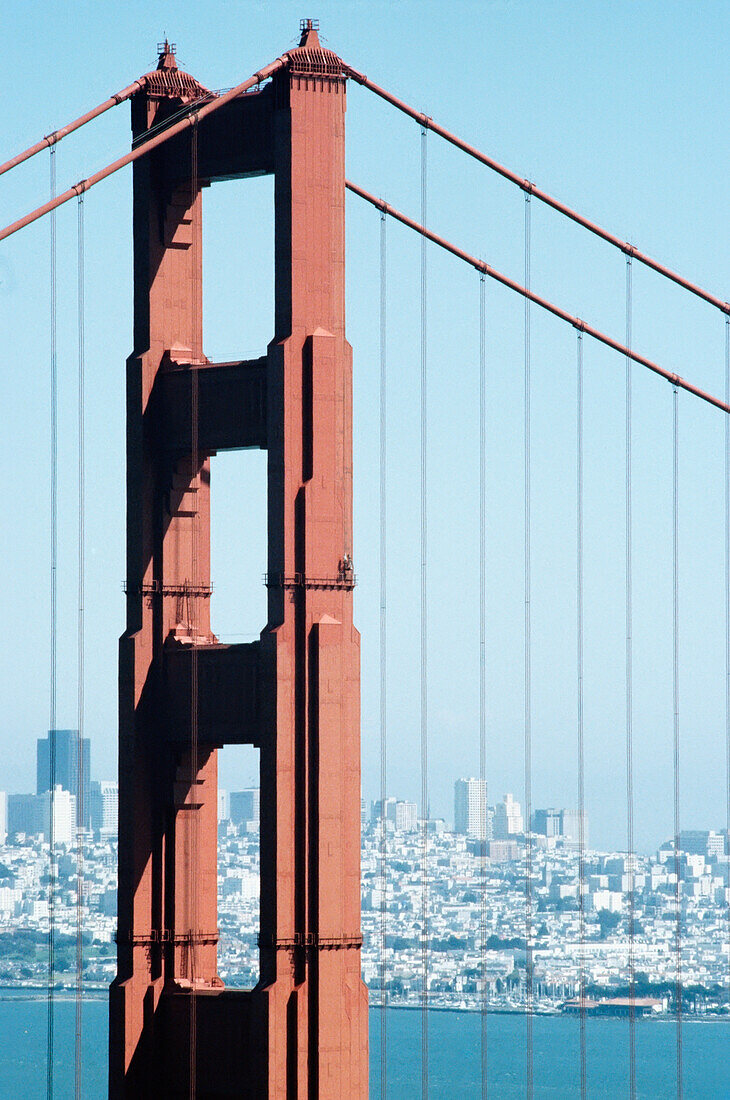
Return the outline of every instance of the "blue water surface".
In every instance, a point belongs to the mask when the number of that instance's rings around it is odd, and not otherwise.
[[[430,1098],[481,1097],[481,1019],[477,1014],[431,1011],[428,1015],[428,1076]],[[580,1022],[572,1017],[533,1017],[533,1095],[536,1100],[572,1100],[580,1097]],[[683,1092],[684,1100],[730,1100],[730,1021],[684,1021],[682,1032]],[[527,1096],[526,1021],[525,1016],[492,1014],[487,1017],[487,1071],[488,1095],[499,1100],[515,1100]],[[628,1021],[597,1018],[586,1023],[588,1097],[625,1098],[629,1093]],[[675,1021],[636,1021],[636,1095],[643,1100],[663,1100],[677,1095],[676,1072],[677,1027]],[[420,1011],[391,1010],[387,1015],[386,1030],[387,1097],[393,1100],[416,1100],[421,1094],[422,1021]],[[371,1010],[370,1043],[371,1097],[380,1099],[380,1020],[378,1010]]]
[[[0,1059],[0,1098],[42,1098],[46,1096],[46,1002],[7,994],[0,1002],[0,1034],[3,1038]],[[429,1096],[436,1100],[481,1097],[481,1020],[477,1014],[432,1011],[428,1014]],[[534,1098],[569,1100],[580,1096],[579,1021],[561,1017],[534,1017],[533,1022]],[[682,1046],[685,1100],[730,1100],[730,1021],[697,1020],[684,1022]],[[487,1019],[488,1094],[498,1100],[522,1098],[526,1095],[525,1017],[494,1014]],[[422,1020],[419,1011],[389,1009],[386,1018],[387,1097],[391,1100],[418,1100],[421,1095]],[[628,1093],[628,1022],[608,1019],[587,1021],[588,1093],[590,1097],[626,1097]],[[676,1027],[673,1021],[638,1021],[637,1026],[637,1096],[645,1100],[676,1097]],[[104,1100],[107,1086],[107,1001],[85,1000],[83,1006],[83,1096],[88,1100]],[[73,1097],[75,1007],[73,1000],[57,1001],[55,1013],[55,1098]],[[370,1044],[371,1098],[380,1100],[381,1013],[376,1009],[371,1010]]]

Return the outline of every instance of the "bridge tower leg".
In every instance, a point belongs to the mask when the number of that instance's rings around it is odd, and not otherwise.
[[[367,994],[360,973],[360,817],[359,640],[352,615],[352,356],[345,338],[344,279],[344,147],[345,77],[337,55],[323,49],[310,23],[272,83],[223,107],[198,125],[193,156],[190,130],[134,165],[135,349],[127,364],[128,447],[128,625],[120,643],[120,776],[118,970],[110,997],[110,1097],[188,1097],[193,1078],[197,1097],[365,1098],[367,1094]],[[266,354],[257,360],[214,365],[202,354],[201,189],[217,180],[274,173],[275,241],[275,332]],[[221,646],[210,629],[210,456],[219,450],[259,447],[268,449],[268,620],[258,643]],[[261,759],[261,860],[260,979],[253,991],[226,990],[217,973],[217,749],[227,743],[255,743]],[[164,49],[157,79],[133,98],[133,132],[138,135],[204,92]]]

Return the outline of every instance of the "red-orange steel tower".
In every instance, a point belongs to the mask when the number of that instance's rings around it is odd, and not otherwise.
[[[270,83],[229,103],[134,165],[135,349],[127,364],[128,442],[128,624],[120,644],[120,769],[118,970],[110,1001],[110,1095],[115,1098],[178,1097],[229,1097],[363,1098],[367,1096],[367,995],[360,973],[360,817],[359,640],[352,616],[352,375],[344,306],[344,146],[345,78],[339,57],[322,47],[310,22]],[[215,181],[263,173],[275,176],[275,333],[264,358],[214,365],[202,353],[201,188]],[[210,456],[219,450],[249,447],[268,450],[268,621],[258,643],[219,645],[210,627]],[[225,990],[217,972],[217,748],[235,742],[261,747],[261,880],[260,981],[252,991]],[[156,75],[132,100],[134,137],[163,122],[206,91],[178,67],[166,45]]]

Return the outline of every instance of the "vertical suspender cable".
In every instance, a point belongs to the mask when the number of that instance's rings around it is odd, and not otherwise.
[[[57,874],[55,844],[56,722],[57,612],[57,537],[58,515],[57,487],[58,479],[57,416],[57,321],[56,214],[52,210],[50,229],[50,448],[50,706],[49,739],[49,881],[48,904],[49,921],[48,944],[47,1054],[47,1098],[52,1100],[54,1093],[54,997],[55,973],[55,899]],[[56,174],[55,145],[50,149],[50,191],[52,200],[56,192]]]
[[[725,730],[726,752],[726,854],[730,856],[730,777],[730,417],[726,415],[725,420],[725,648]],[[730,404],[730,318],[726,317],[725,322],[725,401]],[[728,991],[730,995],[730,881],[725,880],[728,928]]]
[[[526,1099],[533,1100],[533,1023],[532,1018],[533,998],[532,915],[532,864],[533,860],[531,822],[532,793],[531,788],[531,609],[531,453],[531,411],[530,407],[531,387],[530,370],[531,366],[530,343],[530,301],[525,297],[524,312],[524,516],[525,533],[524,556],[524,661],[525,671],[524,696],[524,767],[526,858],[525,915],[526,962],[525,985],[526,1015]],[[531,216],[530,194],[526,191],[524,213],[524,270],[525,288],[530,288]]]
[[[682,1099],[683,1091],[682,1036],[682,962],[680,856],[680,737],[679,704],[679,500],[678,473],[679,468],[678,445],[678,390],[675,385],[673,392],[673,770],[674,838],[675,902],[676,998],[676,1092],[678,1100]]]
[[[85,437],[84,429],[85,379],[85,334],[84,327],[85,283],[84,260],[84,199],[82,191],[78,199],[78,461],[78,658],[77,708],[78,712],[77,757],[77,817],[76,956],[75,1041],[75,1099],[80,1100],[82,1093],[82,1048],[83,936],[84,859],[84,832],[88,809],[85,804],[85,790],[86,782],[84,754],[84,656],[85,548]]]
[[[632,1100],[636,1098],[635,978],[635,888],[633,757],[633,565],[632,542],[632,360],[626,355],[625,368],[625,707],[626,745],[625,750],[627,825],[628,890],[628,965],[629,999],[628,1027],[629,1031],[629,1095]],[[626,347],[631,348],[632,332],[632,258],[626,256]]]
[[[479,552],[480,565],[479,588],[479,746],[480,810],[480,876],[481,880],[480,937],[482,993],[481,1002],[481,1093],[483,1100],[488,1096],[487,1004],[488,1000],[487,967],[487,811],[486,752],[486,330],[485,274],[481,273],[479,291]]]
[[[387,305],[386,227],[387,223],[385,211],[380,212],[380,455],[379,488],[380,520],[380,716],[380,988],[380,1090],[381,1100],[385,1100],[387,1092],[387,907],[386,901],[387,865],[386,802],[387,792],[387,557],[386,525],[387,517],[386,473],[387,443],[386,309]]]
[[[190,930],[190,1025],[189,1090],[190,1100],[195,1100],[197,1093],[197,1004],[196,985],[197,975],[196,958],[198,934],[198,904],[197,883],[199,798],[197,788],[198,766],[198,657],[197,644],[198,622],[198,509],[200,505],[195,503],[192,510],[191,547],[191,597],[189,601],[192,639],[191,646],[191,769],[190,777],[192,804],[188,837],[190,846],[189,878]],[[199,481],[198,380],[197,366],[201,353],[198,329],[198,266],[200,261],[198,245],[198,227],[195,215],[195,206],[198,195],[198,127],[196,114],[191,131],[191,213],[193,233],[191,250],[192,330],[191,342],[193,363],[191,374],[191,488],[195,488],[193,482]]]
[[[422,845],[421,952],[422,987],[421,992],[421,1080],[423,1100],[427,1100],[429,1087],[428,1000],[428,770],[427,612],[427,265],[426,238],[421,237],[421,410],[420,438],[421,448],[421,499],[420,503],[421,575],[420,607],[421,725],[420,737],[421,779]],[[427,223],[427,129],[421,126],[421,213],[422,225]]]
[[[578,330],[577,339],[577,547],[576,559],[577,615],[577,726],[579,840],[578,859],[579,881],[578,900],[579,922],[579,1009],[580,1031],[580,1078],[581,1100],[586,1100],[587,1092],[586,992],[585,919],[585,797],[583,682],[584,612],[584,566],[583,543],[584,526],[583,505],[583,442],[584,420],[583,381],[583,334]]]

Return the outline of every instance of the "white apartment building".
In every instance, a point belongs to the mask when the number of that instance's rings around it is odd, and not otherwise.
[[[524,832],[524,824],[520,804],[515,801],[512,793],[508,793],[503,796],[503,801],[496,804],[493,827],[493,837],[498,840],[503,840]]]
[[[53,799],[50,791],[35,795],[10,795],[8,802],[8,832],[13,833],[23,833],[29,836],[42,835],[45,841],[50,841],[51,803],[53,807],[53,826],[54,844],[69,845],[75,843],[76,831],[76,796],[58,785],[54,789]]]
[[[109,839],[118,835],[118,782],[111,780],[103,780],[99,781],[92,781],[90,794],[91,802],[91,820],[92,828],[99,834],[102,839]]]
[[[392,825],[396,831],[416,831],[418,824],[417,803],[406,800],[398,800],[394,798],[386,798],[385,803],[385,820]],[[377,821],[382,817],[382,800],[377,800],[373,805],[372,820]]]
[[[52,801],[50,791],[37,797],[43,800],[44,826],[44,838],[50,841],[50,830],[49,825],[51,818],[51,803],[53,808],[53,831],[55,844],[73,845],[76,838],[76,796],[56,785]]]
[[[396,831],[412,831],[416,830],[418,821],[417,806],[415,802],[403,800],[398,800],[395,804],[392,817],[389,816],[389,820],[393,820]]]
[[[456,781],[454,787],[454,820],[455,832],[474,839],[490,840],[490,816],[487,809],[487,784],[485,780],[474,778],[461,778]]]

